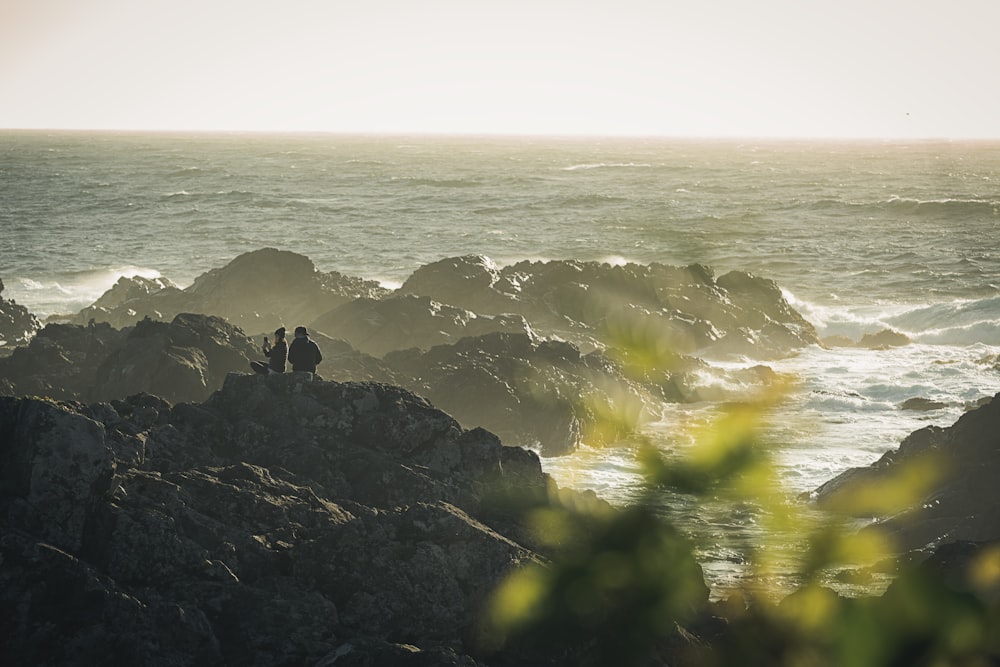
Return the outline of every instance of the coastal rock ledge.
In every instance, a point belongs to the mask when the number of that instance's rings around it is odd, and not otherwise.
[[[557,489],[532,451],[506,446],[484,429],[463,430],[455,420],[407,390],[386,384],[325,382],[294,374],[264,376],[232,374],[206,402],[176,404],[145,393],[92,405],[47,399],[0,397],[0,660],[3,664],[256,665],[478,665],[486,600],[499,581],[515,569],[542,558],[518,518],[526,508],[547,506],[557,495],[600,504],[596,496]],[[489,665],[524,664],[524,657],[498,655],[494,648]]]

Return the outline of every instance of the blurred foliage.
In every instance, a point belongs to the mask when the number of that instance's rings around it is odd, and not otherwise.
[[[1000,664],[1000,547],[977,551],[969,561],[960,584],[931,569],[901,563],[889,588],[881,595],[844,597],[826,584],[839,572],[858,572],[898,556],[891,540],[874,525],[859,530],[854,516],[887,516],[919,503],[933,485],[936,461],[918,461],[873,484],[840,495],[831,512],[820,513],[783,489],[763,434],[769,414],[783,399],[788,387],[773,387],[754,400],[726,406],[713,423],[694,428],[691,448],[678,460],[668,459],[650,443],[640,446],[639,458],[646,480],[644,495],[620,511],[598,501],[572,504],[555,500],[544,509],[529,509],[525,518],[548,556],[547,563],[526,566],[505,580],[492,597],[490,628],[495,639],[543,664],[760,666],[783,667],[983,666]],[[752,569],[745,583],[711,602],[690,536],[682,536],[661,514],[656,497],[666,491],[754,508],[763,536],[745,555]],[[670,367],[669,351],[633,340],[637,349],[630,356],[654,368]],[[596,410],[608,423],[594,427],[605,437],[619,431],[622,417]],[[790,594],[778,581],[788,569],[793,558],[795,590]]]

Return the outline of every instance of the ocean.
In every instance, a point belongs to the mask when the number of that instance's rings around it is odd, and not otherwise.
[[[521,260],[574,259],[621,263],[706,264],[720,274],[735,269],[773,279],[822,336],[859,337],[888,328],[907,335],[913,343],[885,350],[816,347],[767,365],[797,377],[797,387],[769,422],[768,437],[790,497],[810,490],[849,467],[869,464],[911,432],[926,425],[949,426],[973,403],[1000,390],[1000,142],[893,142],[719,141],[625,139],[209,134],[202,135],[0,131],[0,272],[4,293],[42,317],[80,310],[125,274],[167,278],[180,286],[250,250],[270,246],[307,255],[321,271],[338,271],[398,287],[417,267],[446,257],[482,253],[501,265]],[[701,553],[707,576],[719,589],[740,579],[747,561],[741,546],[754,536],[754,518],[679,496],[664,497],[665,512],[689,532],[710,536]],[[634,445],[624,444],[543,462],[561,485],[593,490],[614,503],[628,503],[640,490]],[[666,452],[681,448],[683,427],[710,419],[718,403],[670,406],[646,434]],[[902,410],[903,401],[924,398],[944,405],[929,411]],[[719,402],[740,397],[740,386],[719,386]],[[716,360],[712,364],[753,365],[755,360]]]

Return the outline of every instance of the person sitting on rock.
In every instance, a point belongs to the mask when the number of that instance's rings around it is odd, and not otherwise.
[[[318,344],[310,338],[305,326],[297,326],[294,333],[295,337],[288,350],[288,360],[292,365],[293,372],[306,372],[315,373],[317,365],[323,360]]]
[[[286,359],[289,353],[285,338],[286,338],[286,330],[283,326],[274,331],[275,342],[273,347],[265,335],[262,351],[269,359],[268,364],[261,361],[251,361],[250,364],[252,369],[259,374],[269,374],[284,373],[286,366]]]

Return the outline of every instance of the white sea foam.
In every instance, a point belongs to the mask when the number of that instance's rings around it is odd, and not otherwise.
[[[612,266],[624,266],[632,262],[623,256],[617,255],[609,255],[598,260],[602,263],[608,264]]]
[[[33,304],[31,310],[38,316],[43,318],[55,314],[65,314],[75,312],[91,304],[115,284],[122,277],[130,278],[138,276],[151,279],[162,278],[161,273],[154,269],[128,265],[77,271],[67,271],[57,272],[53,278],[42,280],[20,277],[5,291],[4,296],[9,292],[11,297],[20,302]]]

